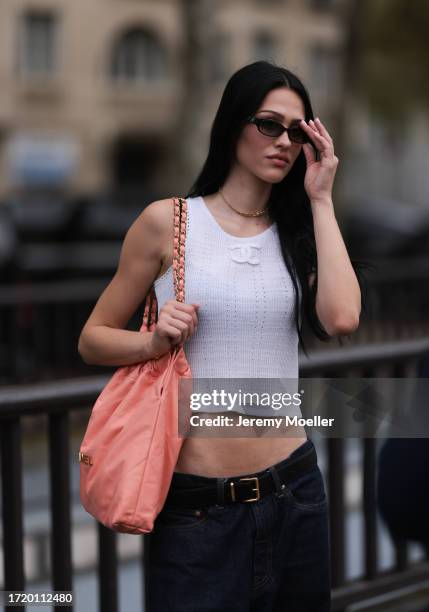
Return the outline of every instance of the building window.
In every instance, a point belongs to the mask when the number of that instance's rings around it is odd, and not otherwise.
[[[311,46],[309,53],[309,58],[310,88],[318,94],[325,96],[337,95],[341,89],[341,61],[340,50],[326,45],[322,43],[318,43]]]
[[[57,16],[51,12],[34,12],[32,11],[25,14],[22,18],[19,37],[18,66],[20,73],[27,76],[41,76],[53,74],[57,68],[57,60],[56,56],[58,20]]]
[[[114,48],[111,65],[111,75],[114,80],[125,80],[131,82],[152,81],[159,80],[165,77],[166,73],[166,54],[159,41],[153,34],[141,29],[132,29],[123,34],[117,42]]]
[[[262,31],[257,33],[256,34],[254,40],[254,54],[255,60],[275,60],[276,48],[276,43],[275,38],[271,32],[267,31]]]

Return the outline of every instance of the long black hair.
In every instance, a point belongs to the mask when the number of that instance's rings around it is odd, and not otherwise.
[[[289,70],[267,61],[257,61],[243,67],[232,75],[226,85],[211,129],[210,142],[207,158],[198,177],[185,197],[205,196],[218,191],[225,182],[235,157],[237,141],[249,115],[253,115],[259,108],[266,95],[273,89],[285,86],[298,93],[304,105],[306,122],[314,118],[309,94],[299,78]],[[273,184],[268,203],[268,217],[277,224],[282,254],[294,286],[295,298],[295,318],[298,336],[304,353],[308,356],[302,334],[302,322],[305,318],[316,337],[325,342],[332,338],[323,327],[317,316],[315,305],[317,286],[317,256],[310,200],[304,188],[304,180],[306,169],[306,160],[302,149],[291,170],[281,182]],[[364,263],[351,261],[362,289],[363,279],[360,268],[366,267]],[[310,289],[308,285],[308,274],[315,272],[315,280]],[[297,276],[300,283],[302,299],[300,309]]]

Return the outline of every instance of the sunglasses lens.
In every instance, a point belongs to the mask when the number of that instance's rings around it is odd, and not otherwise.
[[[284,131],[283,126],[279,123],[273,120],[267,119],[258,119],[257,124],[259,131],[265,135],[272,137],[279,137]],[[309,140],[305,132],[297,125],[289,128],[288,132],[290,140],[296,143],[303,144],[309,142]]]
[[[301,144],[307,143],[308,139],[306,133],[298,126],[294,126],[289,129],[289,138],[294,142]]]
[[[283,131],[283,127],[278,123],[274,121],[270,120],[261,119],[259,122],[260,131],[264,134],[268,136],[273,136],[278,137]]]

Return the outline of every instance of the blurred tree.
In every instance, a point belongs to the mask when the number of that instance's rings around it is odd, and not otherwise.
[[[429,87],[426,76],[429,68],[429,47],[426,40],[429,30],[429,5],[426,0],[414,0],[410,2],[403,0],[345,0],[341,5],[340,19],[344,30],[343,61],[343,89],[342,112],[337,113],[332,120],[336,151],[341,160],[354,145],[349,141],[351,133],[347,126],[361,106],[368,109],[370,116],[385,129],[392,139],[392,147],[399,124],[415,111],[427,108],[429,100]],[[341,192],[341,179],[335,187]]]
[[[367,92],[368,99],[374,111],[383,115],[388,119],[403,119],[416,107],[427,107],[429,100],[429,83],[427,77],[429,69],[429,47],[428,43],[429,25],[429,5],[427,0],[414,0],[410,2],[403,0],[371,0],[362,16],[362,66],[360,87]]]
[[[169,167],[166,175],[176,191],[175,195],[184,195],[195,179],[197,173],[205,160],[202,155],[206,156],[208,143],[204,141],[204,120],[207,98],[210,88],[208,68],[209,47],[212,39],[213,21],[216,5],[212,0],[179,0],[179,6],[183,27],[183,42],[178,64],[182,72],[181,95],[176,108],[176,126],[169,140]]]
[[[341,112],[336,112],[331,116],[332,132],[334,140],[335,151],[341,161],[347,153],[350,135],[349,123],[355,112],[363,100],[367,97],[363,85],[363,64],[362,57],[364,49],[364,31],[366,27],[370,6],[369,0],[346,0],[339,5],[339,18],[344,34],[344,41],[342,49],[342,98],[340,106]],[[341,192],[342,184],[340,179],[334,183],[334,196],[337,210],[341,215],[341,206],[343,199]],[[339,177],[341,177],[342,166],[340,165]]]

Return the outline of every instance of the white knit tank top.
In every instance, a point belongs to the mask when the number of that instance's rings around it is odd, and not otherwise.
[[[282,256],[276,222],[256,236],[241,238],[224,232],[201,197],[186,198],[188,207],[185,256],[185,300],[187,304],[193,303],[200,304],[197,330],[184,344],[185,353],[192,371],[193,380],[198,378],[198,390],[202,393],[217,388],[210,379],[253,379],[240,388],[243,392],[267,391],[270,387],[275,393],[280,391],[278,379],[288,379],[282,389],[292,394],[298,391],[298,336],[294,319],[295,303],[293,284]],[[159,310],[166,301],[174,298],[172,266],[154,282]],[[235,406],[232,411],[260,416],[301,415],[300,410],[292,406],[267,413],[267,406]],[[238,392],[236,381],[222,381],[222,387],[227,392]],[[217,405],[204,405],[204,412],[227,412],[227,408]],[[299,296],[301,300],[301,289],[298,282]]]
[[[197,330],[183,345],[194,378],[298,378],[298,338],[294,317],[295,301],[293,284],[282,256],[276,223],[257,235],[249,237],[237,237],[224,231],[211,213],[201,196],[187,198],[187,229],[185,255],[185,303],[200,303]],[[168,300],[174,298],[172,266],[162,276],[155,280],[155,289],[159,308]]]

